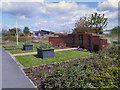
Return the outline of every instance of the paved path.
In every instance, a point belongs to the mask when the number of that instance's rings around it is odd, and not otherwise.
[[[13,56],[19,56],[26,55],[37,54],[37,52],[28,52],[30,53],[25,53],[13,54]],[[75,48],[67,48],[65,49],[59,49],[54,51],[56,52],[57,51],[61,51],[70,50],[77,49]]]
[[[0,48],[0,50],[2,50],[2,88],[35,88],[33,85],[25,75],[16,64],[12,57],[8,54],[8,53]]]

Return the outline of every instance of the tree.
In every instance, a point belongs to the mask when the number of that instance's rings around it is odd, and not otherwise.
[[[90,20],[90,24],[89,22],[90,26],[90,27],[93,31],[94,32],[97,34],[100,32],[102,32],[103,28],[105,28],[106,27],[108,23],[107,20],[109,18],[105,18],[104,15],[103,13],[103,15],[99,14],[97,14],[97,12],[93,14],[91,14]]]
[[[102,15],[95,13],[96,14],[91,14],[91,16],[89,17],[82,17],[77,21],[76,21],[75,25],[75,29],[73,29],[73,32],[79,32],[77,31],[81,32],[85,32],[85,31],[89,33],[89,32],[99,34],[97,33],[102,32],[102,29],[106,27],[108,23],[107,20],[108,19],[104,17],[104,14]]]
[[[84,31],[89,32],[90,32],[89,27],[90,29],[89,18],[90,17],[79,17],[81,18],[77,21],[76,21],[75,25],[75,29],[73,29],[73,32],[86,32]]]
[[[23,32],[26,34],[30,33],[29,28],[28,27],[24,27]]]
[[[10,34],[12,35],[16,33],[16,28],[11,28],[13,29],[9,29]],[[22,30],[20,28],[17,28],[18,32],[18,33]]]
[[[9,31],[5,29],[2,29],[2,35],[5,36],[9,35]]]
[[[120,33],[120,26],[118,26],[114,27],[112,30],[111,28],[111,32],[112,34],[116,34]]]

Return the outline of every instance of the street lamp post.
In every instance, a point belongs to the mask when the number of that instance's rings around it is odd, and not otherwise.
[[[17,23],[17,18],[16,20],[16,29],[17,41],[17,46],[18,44],[18,34]]]

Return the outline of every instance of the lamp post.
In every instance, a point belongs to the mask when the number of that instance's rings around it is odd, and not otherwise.
[[[18,44],[18,34],[17,23],[17,18],[16,20],[16,28],[17,40],[17,46]]]

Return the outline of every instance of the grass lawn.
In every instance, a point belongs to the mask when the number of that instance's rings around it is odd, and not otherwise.
[[[35,43],[31,43],[33,46],[33,50],[31,51],[25,51],[20,49],[14,50],[8,50],[9,52],[13,54],[22,53],[32,52],[36,52],[37,51],[36,46],[37,48],[40,44]],[[23,48],[23,44],[26,44],[23,42],[19,42],[19,44],[17,46],[15,42],[11,43],[5,43],[1,46],[15,46],[17,48]],[[3,47],[3,49],[4,49],[4,48]]]
[[[45,59],[41,59],[37,57],[35,56],[37,55],[30,55],[20,56],[16,56],[17,60],[25,67],[29,67],[31,64],[33,66],[42,64],[46,64],[55,62],[68,60],[73,59],[74,59],[87,56],[94,55],[92,53],[86,52],[77,51],[71,50],[66,50],[68,51],[63,51],[55,52],[55,58]]]
[[[39,47],[40,43],[31,43],[33,46],[33,50],[31,51],[25,51],[20,49],[14,50],[8,50],[9,52],[13,54],[22,53],[33,52],[37,52],[37,48],[35,47]],[[2,46],[15,46],[17,48],[23,48],[23,44],[25,44],[25,42],[19,42],[18,46],[17,44],[16,46],[16,42],[12,42],[14,43],[1,43]],[[59,48],[55,48],[53,49],[57,49]],[[4,48],[3,47],[3,49],[4,49]]]

